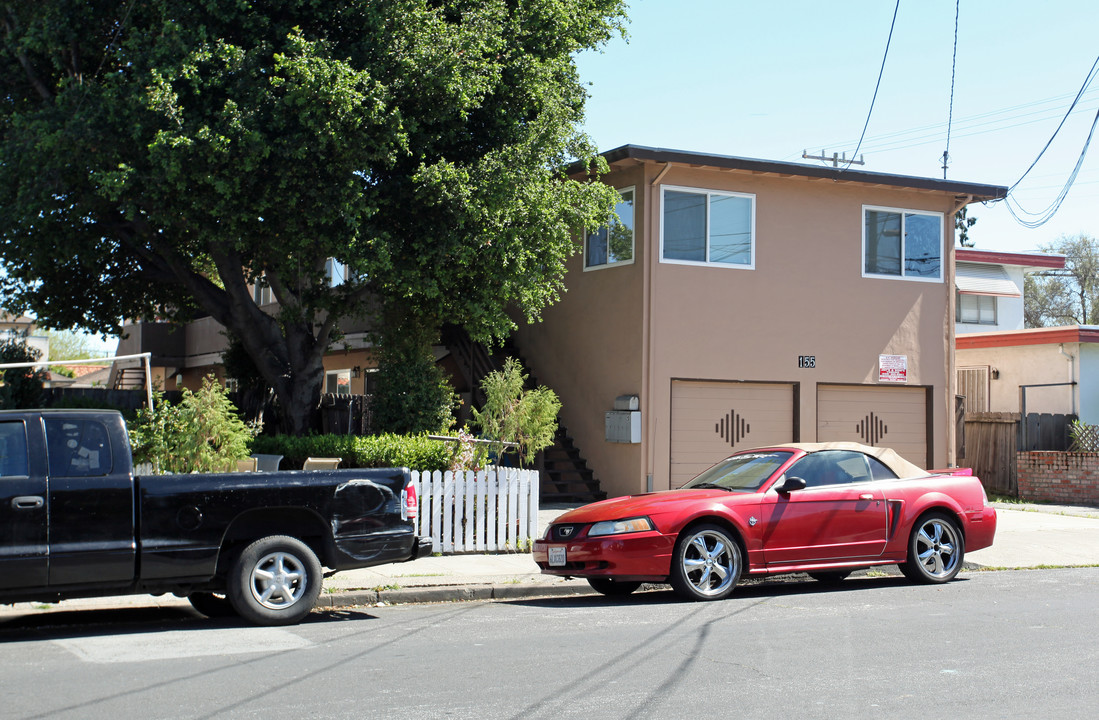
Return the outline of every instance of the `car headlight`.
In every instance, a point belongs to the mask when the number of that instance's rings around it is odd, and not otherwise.
[[[651,520],[646,517],[639,517],[612,521],[606,521],[598,522],[592,525],[588,532],[588,537],[622,534],[649,531],[654,529]]]

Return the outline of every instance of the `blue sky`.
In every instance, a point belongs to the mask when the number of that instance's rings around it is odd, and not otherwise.
[[[895,0],[756,0],[631,0],[628,40],[614,40],[599,53],[589,52],[578,57],[581,79],[590,84],[585,129],[603,150],[634,144],[774,160],[813,163],[800,157],[804,149],[813,154],[854,151],[869,111],[895,7]],[[960,0],[948,179],[1012,186],[1050,139],[1098,56],[1099,3],[1092,0]],[[866,170],[940,178],[950,106],[955,0],[901,0],[889,53],[862,149]],[[978,222],[970,232],[979,249],[1029,252],[1064,235],[1099,234],[1099,141],[1097,136],[1066,199],[1052,220],[1035,230],[1016,223],[1003,203],[970,207]],[[1038,213],[1053,202],[1076,164],[1099,106],[1099,78],[1093,82],[1047,152],[1013,194],[1024,209]]]

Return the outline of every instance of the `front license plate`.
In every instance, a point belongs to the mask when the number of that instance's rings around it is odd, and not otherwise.
[[[562,546],[556,547],[548,547],[548,564],[551,566],[558,567],[566,565],[566,548]]]

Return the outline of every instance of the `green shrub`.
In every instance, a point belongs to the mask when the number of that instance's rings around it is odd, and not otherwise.
[[[523,390],[527,377],[517,359],[507,358],[502,370],[489,373],[481,382],[481,388],[487,397],[484,406],[480,411],[472,409],[471,425],[480,431],[481,437],[494,442],[486,447],[500,458],[506,452],[516,453],[522,464],[529,465],[539,451],[552,444],[557,428],[556,419],[562,403],[552,390],[542,386],[531,390]],[[504,443],[513,443],[516,447],[507,447]]]
[[[288,469],[300,469],[307,457],[338,457],[342,459],[340,468],[408,467],[414,470],[431,471],[448,469],[451,449],[446,442],[431,440],[423,435],[405,435],[386,434],[374,436],[327,435],[297,436],[278,435],[256,437],[251,447],[255,453],[283,455],[282,467]]]
[[[43,382],[48,379],[48,375],[41,367],[36,368],[12,368],[0,370],[0,409],[23,409],[41,407],[43,396]],[[35,348],[27,345],[27,334],[24,332],[11,335],[0,344],[0,363],[28,363],[37,362],[41,356],[41,352]]]
[[[195,394],[186,389],[182,391],[183,400],[176,406],[159,398],[152,413],[146,409],[139,410],[136,418],[129,426],[129,430],[135,463],[150,462],[156,471],[169,473],[220,472],[232,469],[236,460],[247,458],[253,433],[236,414],[235,408],[218,381],[213,376],[205,378],[201,389]]]

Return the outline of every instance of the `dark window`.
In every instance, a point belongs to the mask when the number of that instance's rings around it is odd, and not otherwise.
[[[0,422],[0,477],[28,476],[28,456],[25,426],[22,421],[9,422]]]
[[[49,471],[51,476],[66,477],[101,476],[109,474],[113,468],[113,460],[107,427],[102,423],[93,419],[75,419],[45,418]]]

